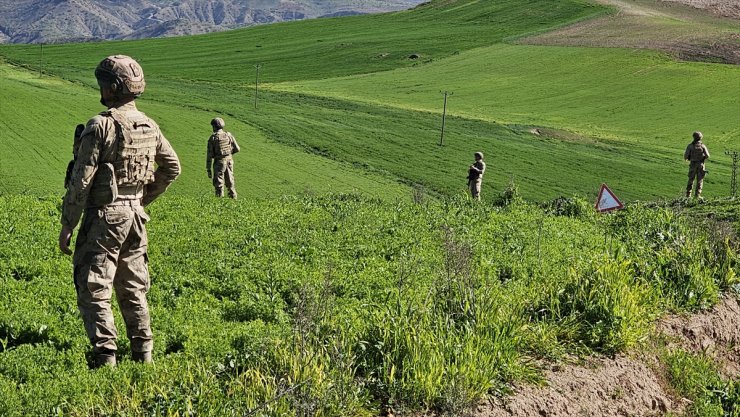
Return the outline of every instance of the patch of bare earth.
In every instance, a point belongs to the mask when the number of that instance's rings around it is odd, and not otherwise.
[[[706,312],[689,316],[672,316],[660,322],[657,330],[668,338],[668,348],[679,347],[692,352],[704,352],[715,360],[720,367],[720,371],[727,377],[737,377],[740,373],[740,298],[732,297],[726,297],[712,309]]]
[[[554,31],[520,40],[524,44],[628,48],[661,50],[683,60],[716,62],[732,64],[740,64],[740,0],[596,0],[602,4],[614,6],[619,12],[607,16],[577,23]]]
[[[662,416],[669,412],[681,414],[684,410],[686,401],[674,395],[664,380],[664,375],[656,353],[645,353],[637,356],[618,355],[614,358],[599,357],[587,359],[583,364],[552,365],[543,371],[547,386],[542,387],[527,385],[517,386],[513,395],[493,403],[479,406],[475,417],[554,417],[577,416],[602,417],[633,416]],[[736,377],[740,370],[740,297],[727,297],[711,310],[690,316],[670,316],[658,322],[657,331],[669,340],[668,349],[679,347],[695,352],[706,352],[714,357],[728,377]]]
[[[736,19],[740,19],[740,3],[736,0],[661,0],[667,3],[680,3],[699,9],[709,11],[709,12],[718,16]]]

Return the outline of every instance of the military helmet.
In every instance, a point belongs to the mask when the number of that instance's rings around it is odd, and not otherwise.
[[[100,62],[95,70],[95,77],[100,81],[109,82],[111,90],[120,95],[138,97],[143,93],[146,85],[142,67],[133,58],[123,55],[113,55],[107,57]]]
[[[212,119],[211,122],[212,127],[216,129],[222,129],[225,127],[225,123],[223,119],[219,117]]]
[[[703,138],[703,134],[701,132],[697,131],[696,131],[694,132],[693,132],[692,136],[694,140],[701,140]]]
[[[483,153],[481,152],[475,152],[474,155],[475,158],[478,158],[482,160],[483,158]]]

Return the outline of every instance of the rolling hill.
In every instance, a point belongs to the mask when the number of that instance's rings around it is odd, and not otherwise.
[[[183,38],[46,46],[41,56],[39,46],[5,46],[0,51],[8,62],[94,87],[90,71],[102,55],[126,53],[139,59],[147,72],[149,88],[143,99],[214,113],[223,113],[255,128],[274,145],[293,147],[410,184],[422,186],[433,194],[456,194],[464,189],[464,167],[475,149],[491,155],[496,172],[484,184],[487,196],[494,196],[512,179],[519,184],[526,199],[542,199],[575,194],[593,197],[602,181],[614,185],[619,196],[628,200],[680,196],[686,176],[680,157],[692,131],[703,130],[713,154],[706,190],[708,196],[728,194],[730,165],[724,151],[731,148],[739,133],[737,65],[677,62],[657,52],[612,48],[542,47],[504,43],[528,35],[608,13],[610,9],[582,1],[534,2],[505,1],[492,3],[436,1],[411,10],[389,14],[296,22]],[[447,145],[438,147],[442,90],[451,90]],[[261,91],[258,109],[254,110],[254,65],[260,64]],[[90,117],[83,112],[76,119]]]
[[[408,8],[417,4],[421,0],[341,0],[325,1],[305,0],[289,1],[267,0],[236,1],[232,0],[213,1],[193,0],[170,1],[156,0],[118,1],[83,0],[67,0],[50,2],[41,0],[1,0],[0,5],[0,43],[49,43],[95,41],[117,39],[137,39],[168,36],[179,36],[218,31],[253,25],[315,18],[384,12]]]
[[[0,45],[0,312],[0,415],[127,416],[223,415],[354,417],[389,415],[487,416],[511,414],[496,403],[518,387],[537,384],[553,374],[570,375],[575,363],[613,363],[620,386],[603,377],[585,386],[581,367],[566,385],[592,390],[588,407],[557,404],[574,412],[600,409],[610,417],[616,408],[637,416],[664,413],[717,417],[738,412],[740,381],[719,366],[737,367],[738,315],[722,317],[735,338],[718,335],[718,326],[706,325],[718,349],[710,352],[701,333],[692,327],[696,349],[672,345],[673,340],[655,334],[655,321],[668,312],[695,313],[720,301],[731,307],[740,288],[740,203],[728,195],[730,164],[722,150],[737,148],[740,131],[740,66],[679,60],[675,53],[625,43],[576,43],[567,28],[589,36],[611,33],[621,42],[631,21],[607,5],[580,0],[434,0],[410,10],[387,14],[291,22],[188,37],[57,45]],[[63,171],[70,156],[73,126],[101,110],[92,69],[102,57],[115,53],[130,54],[142,62],[148,83],[138,106],[157,120],[183,161],[183,172],[169,193],[147,208],[151,283],[149,295],[155,340],[153,367],[131,362],[129,342],[120,336],[117,369],[88,370],[89,345],[77,310],[70,261],[56,249]],[[205,143],[213,116],[222,115],[243,148],[235,158],[239,200],[215,199],[203,168]],[[703,203],[677,199],[685,185],[684,147],[693,130],[703,130],[712,154]],[[693,18],[642,21],[658,39],[673,30],[733,34],[734,28],[699,9],[681,9]],[[465,195],[465,170],[476,150],[484,151],[489,167],[480,204]],[[603,181],[628,203],[626,209],[603,217],[593,211],[592,200]],[[444,142],[440,144],[442,92],[450,92]],[[649,365],[624,366],[624,355],[650,354]],[[556,408],[549,402],[518,415],[546,414]],[[649,10],[666,4],[639,0]],[[580,31],[590,23],[609,30]],[[658,390],[646,390],[645,381],[657,381]]]

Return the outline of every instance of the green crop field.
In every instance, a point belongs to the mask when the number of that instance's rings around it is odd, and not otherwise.
[[[127,361],[128,341],[120,341],[121,362],[116,370],[88,371],[85,356],[88,346],[76,308],[69,260],[56,250],[54,236],[58,229],[58,200],[19,196],[0,197],[0,286],[0,415],[142,416],[169,415],[351,416],[378,415],[383,410],[434,410],[458,417],[484,396],[505,394],[511,382],[538,379],[533,358],[556,360],[566,353],[615,352],[634,347],[650,334],[651,321],[666,309],[694,309],[713,304],[720,291],[738,283],[738,255],[729,242],[718,239],[713,230],[684,219],[671,209],[633,207],[608,218],[596,217],[587,201],[563,200],[542,208],[514,200],[505,207],[475,204],[461,198],[426,204],[389,203],[349,194],[253,201],[168,196],[150,207],[151,304],[155,339],[155,364],[149,368]]]
[[[53,45],[0,45],[0,289],[0,416],[370,416],[429,412],[460,417],[486,397],[506,395],[514,382],[539,382],[538,364],[572,355],[609,354],[637,349],[651,337],[653,320],[669,311],[691,311],[712,305],[722,291],[740,290],[740,203],[728,196],[731,166],[724,150],[740,148],[740,66],[677,61],[662,53],[644,50],[512,44],[516,40],[613,12],[584,0],[434,0],[407,12],[295,22],[183,38]],[[181,159],[184,171],[167,194],[150,207],[151,296],[156,362],[150,367],[128,361],[129,343],[121,337],[118,369],[88,370],[89,347],[76,306],[70,261],[56,249],[64,169],[71,156],[73,127],[102,110],[92,69],[105,55],[126,53],[141,61],[148,83],[138,107],[159,122]],[[235,158],[238,201],[215,199],[204,169],[205,143],[214,116],[222,115],[243,149]],[[687,173],[681,156],[693,130],[703,130],[711,154],[703,204],[681,200]],[[728,383],[701,362],[678,353],[666,359],[678,389],[689,394]],[[484,151],[489,168],[480,205],[467,199],[465,177],[474,151]],[[629,206],[615,215],[596,216],[591,203],[603,181]],[[737,393],[704,397],[701,409],[722,410],[737,404]],[[440,145],[443,91],[449,95],[444,143]],[[257,63],[261,64],[258,96],[254,96]],[[682,372],[705,379],[697,388]]]
[[[99,97],[96,91],[55,78],[43,77],[5,65],[0,67],[0,129],[4,132],[0,148],[3,156],[0,160],[0,193],[29,193],[35,195],[61,194],[63,190],[62,182],[67,163],[72,157],[72,133],[76,123],[82,123],[102,109],[98,103]],[[228,129],[234,133],[244,150],[236,159],[235,167],[238,191],[243,197],[261,197],[280,196],[284,194],[342,192],[356,191],[392,199],[410,196],[410,190],[392,178],[304,152],[299,149],[276,144],[252,126],[225,116],[229,122]],[[185,167],[182,175],[173,187],[173,192],[191,195],[207,195],[212,193],[212,187],[205,171],[205,144],[210,132],[210,121],[216,113],[159,102],[150,102],[143,98],[138,108],[154,116],[175,148]]]
[[[622,50],[504,45],[502,41],[603,13],[607,10],[579,1],[560,1],[556,3],[491,2],[434,2],[404,13],[291,23],[187,38],[44,46],[20,46],[0,48],[7,60],[93,87],[90,71],[100,57],[117,51],[140,58],[150,79],[146,99],[179,107],[173,129],[190,121],[204,121],[213,113],[224,113],[254,128],[244,134],[306,150],[404,184],[420,184],[434,194],[450,195],[464,191],[465,168],[475,150],[489,154],[492,174],[484,184],[484,196],[494,197],[513,177],[526,198],[536,200],[576,194],[594,198],[600,184],[606,181],[624,200],[678,197],[684,186],[686,169],[680,158],[692,130],[703,130],[713,154],[706,190],[707,196],[724,196],[729,190],[729,160],[724,154],[740,136],[738,66],[676,62],[655,53]],[[439,147],[443,89],[451,91],[446,146]],[[254,110],[254,66],[261,62],[262,93]],[[342,168],[334,175],[360,190],[374,188],[347,178]],[[187,125],[186,147],[202,139],[189,137],[198,129]],[[306,185],[287,181],[285,190],[306,189]],[[189,110],[204,110],[209,115],[182,117]],[[398,187],[390,187],[389,195],[398,196]],[[178,141],[178,130],[168,136]],[[528,133],[538,127],[541,136]]]

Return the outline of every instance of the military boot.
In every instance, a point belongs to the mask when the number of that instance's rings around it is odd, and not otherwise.
[[[115,351],[107,350],[99,352],[94,353],[94,359],[93,368],[100,368],[105,366],[116,367],[116,362]]]
[[[132,357],[133,361],[137,362],[146,363],[151,363],[153,362],[152,358],[152,354],[150,351],[146,352],[142,352],[132,351]]]

